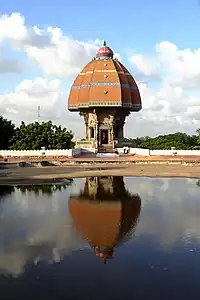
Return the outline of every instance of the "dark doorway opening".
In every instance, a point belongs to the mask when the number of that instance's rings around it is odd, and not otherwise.
[[[92,127],[90,127],[90,138],[94,138],[94,128]]]
[[[116,124],[115,131],[115,138],[119,138],[119,129],[120,129],[118,124],[117,126]]]
[[[101,130],[101,144],[108,144],[108,130]]]

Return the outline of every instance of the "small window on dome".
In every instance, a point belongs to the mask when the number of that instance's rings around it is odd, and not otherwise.
[[[104,78],[107,78],[109,76],[106,74],[105,73]]]
[[[105,64],[104,62],[104,66],[107,66],[106,62]]]
[[[109,92],[106,90],[104,90],[104,94],[107,94]]]

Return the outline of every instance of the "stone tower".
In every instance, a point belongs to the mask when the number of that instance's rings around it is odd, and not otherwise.
[[[81,142],[86,147],[96,148],[100,152],[113,152],[117,140],[123,139],[124,135],[123,130],[126,117],[132,112],[136,112],[140,111],[142,107],[140,94],[135,80],[125,67],[115,58],[112,50],[104,42],[103,46],[96,52],[96,55],[93,60],[89,62],[76,78],[71,88],[69,96],[68,107],[69,111],[79,111],[80,115],[84,117],[85,127],[85,140]]]

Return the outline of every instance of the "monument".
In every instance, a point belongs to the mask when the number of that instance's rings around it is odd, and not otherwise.
[[[131,112],[136,112],[140,111],[142,107],[140,93],[137,85],[134,79],[130,73],[118,59],[114,57],[113,51],[104,42],[103,46],[96,52],[96,56],[90,61],[78,75],[75,80],[71,88],[69,96],[68,106],[69,112],[78,112],[84,117],[85,127],[85,139],[78,144],[77,147],[95,148],[99,152],[113,152],[115,148],[115,143],[119,140],[123,139],[124,135],[124,126],[126,118]]]

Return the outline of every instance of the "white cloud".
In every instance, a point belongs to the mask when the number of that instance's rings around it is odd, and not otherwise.
[[[153,76],[153,75],[158,73],[160,68],[159,62],[156,59],[149,56],[144,56],[141,54],[137,54],[132,56],[131,56],[129,60],[130,60],[131,64],[132,63],[136,66],[138,71],[142,72],[144,75],[149,76]]]
[[[178,46],[167,41],[163,41],[155,46],[155,52],[151,55],[135,54],[129,57],[129,61],[133,64],[139,74],[149,78],[150,80],[155,81],[159,78],[163,79],[156,83],[156,88],[151,88],[149,84],[139,84],[143,102],[143,110],[135,117],[140,119],[138,125],[143,123],[147,125],[147,130],[149,135],[163,133],[170,131],[185,131],[189,133],[195,133],[197,127],[200,126],[198,110],[200,111],[199,99],[200,95],[199,89],[200,79],[200,72],[199,68],[200,60],[200,49],[193,50],[191,49],[179,49]]]
[[[188,88],[198,88],[200,81],[200,71],[199,67],[200,61],[200,48],[195,50],[188,49],[179,49],[177,45],[174,44],[167,41],[163,41],[155,46],[155,51],[154,55],[149,56],[140,54],[135,54],[129,57],[130,62],[134,64],[138,71],[146,75],[152,76],[156,74],[163,74],[163,79],[170,84],[181,86],[183,89]]]
[[[178,46],[167,41],[163,41],[155,46],[155,52],[151,55],[135,54],[129,57],[129,61],[133,64],[137,72],[145,78],[149,78],[150,82],[149,84],[139,84],[141,94],[143,102],[143,110],[134,118],[139,119],[137,126],[141,124],[147,125],[147,131],[149,135],[164,133],[171,131],[185,131],[189,133],[194,133],[200,124],[199,116],[200,106],[199,101],[200,93],[198,89],[200,82],[200,71],[198,67],[200,63],[200,49],[193,50],[189,49],[179,49]],[[156,88],[151,87],[151,80],[155,82]],[[128,125],[132,122],[131,117]]]
[[[0,221],[0,273],[8,275],[19,276],[24,270],[27,263],[36,263],[39,261],[49,263],[61,261],[73,251],[85,248],[90,248],[88,242],[83,240],[81,233],[76,231],[68,209],[68,199],[69,195],[79,194],[84,187],[84,179],[76,179],[73,185],[65,190],[51,194],[51,197],[43,195],[40,191],[36,196],[33,192],[27,192],[23,194],[15,188],[15,193],[12,193],[7,197],[1,201]],[[200,243],[200,239],[199,214],[200,214],[199,189],[195,179],[188,179],[134,178],[124,177],[125,187],[132,195],[137,194],[141,197],[141,210],[132,240],[133,244],[137,237],[145,238],[149,235],[155,237],[162,248],[170,248],[176,247],[179,243],[184,244],[184,250]],[[116,248],[116,256],[118,251]]]
[[[97,38],[93,41],[89,41],[87,42],[75,40],[69,37],[64,35],[63,31],[59,28],[49,27],[42,29],[37,26],[31,27],[26,26],[24,17],[17,13],[12,13],[14,14],[0,16],[0,41],[9,40],[13,46],[19,50],[23,50],[32,60],[40,66],[47,75],[52,75],[62,77],[77,75],[80,71],[95,55],[97,48],[104,42]],[[116,53],[116,57],[120,59],[120,55]]]
[[[196,184],[196,179],[169,179],[167,178],[163,179],[159,178],[125,178],[125,184],[128,190],[132,193],[137,193],[140,195],[142,203],[142,210],[139,218],[140,220],[136,229],[136,235],[153,235],[157,237],[161,245],[165,247],[176,247],[177,243],[182,241],[188,242],[192,243],[196,238],[198,245],[200,241],[199,216],[200,211],[199,194],[199,188]]]
[[[33,80],[25,80],[20,83],[14,90],[9,93],[5,93],[0,95],[0,108],[1,112],[5,117],[14,121],[18,125],[22,120],[26,122],[32,122],[38,120],[38,106],[40,106],[40,120],[43,121],[53,120],[56,124],[60,124],[66,127],[74,132],[79,134],[78,137],[79,137],[84,133],[80,130],[78,133],[77,127],[80,125],[81,119],[79,115],[68,112],[66,107],[67,105],[66,95],[62,92],[61,87],[61,80],[57,79],[52,80],[43,78],[36,78]]]
[[[15,194],[11,194],[9,198],[10,201],[2,201],[0,216],[0,273],[2,274],[17,276],[23,273],[25,267],[28,262],[35,263],[38,261],[43,261],[48,263],[61,261],[65,256],[70,255],[73,250],[80,249],[86,246],[89,247],[80,237],[78,233],[73,229],[71,215],[70,217],[68,210],[68,205],[67,201],[70,190],[73,190],[73,187],[68,187],[66,191],[57,192],[50,197],[43,195],[39,191],[39,201],[36,201],[37,196],[32,192],[23,194],[15,188]],[[82,187],[82,182],[75,183],[79,186],[79,192]]]
[[[25,52],[28,56],[30,58],[40,66],[47,75],[51,75],[63,77],[66,76],[75,76],[81,69],[95,54],[99,40],[97,39],[93,42],[86,42],[74,40],[64,35],[64,34],[60,28],[55,28],[49,27],[42,29],[36,26],[32,27],[26,26],[24,17],[16,13],[9,15],[3,15],[0,19],[0,41],[8,40],[16,48]]]
[[[21,117],[29,118],[30,116],[34,117],[34,111],[38,111],[36,110],[39,104],[45,111],[47,115],[53,111],[54,111],[55,115],[59,112],[60,105],[63,100],[63,95],[60,89],[61,84],[59,80],[50,80],[41,78],[37,78],[34,80],[25,80],[20,83],[12,92],[0,95],[0,106],[6,110],[14,109],[20,118]]]
[[[195,134],[196,130],[200,125],[200,119],[198,111],[200,111],[200,107],[199,100],[200,93],[188,95],[182,87],[170,85],[169,83],[163,82],[159,88],[155,90],[147,84],[139,84],[140,91],[143,102],[143,109],[138,113],[132,113],[130,117],[128,117],[127,122],[125,127],[125,131],[127,136],[132,136],[132,124],[134,124],[134,136],[139,136],[144,135],[154,136],[159,134],[163,134],[171,132],[177,132],[177,131],[190,133],[191,134]]]
[[[51,80],[47,78],[38,78],[27,81],[26,79],[11,92],[0,95],[0,106],[4,115],[16,121],[26,118],[28,120],[32,120],[36,119],[37,113],[37,106],[41,105],[42,109],[43,119],[51,118],[53,121],[68,125],[79,136],[83,135],[82,121],[78,114],[70,113],[66,111],[67,103],[67,93],[70,87],[65,85],[63,90],[60,79],[69,77],[72,82],[78,72],[90,61],[95,54],[96,50],[103,42],[97,38],[87,41],[79,41],[65,35],[63,31],[59,28],[48,26],[50,27],[41,28],[37,26],[32,27],[27,25],[23,16],[17,13],[0,16],[0,45],[6,44],[10,44],[13,50],[24,52],[32,62],[34,67],[39,67],[44,73],[46,77],[51,76]],[[155,46],[155,51],[153,55],[148,54],[136,53],[129,57],[129,61],[136,69],[135,75],[139,74],[141,81],[139,88],[142,96],[143,108],[139,113],[134,113],[128,118],[125,131],[128,136],[154,135],[168,132],[183,131],[190,133],[195,133],[197,127],[200,126],[199,117],[199,113],[200,108],[199,101],[200,93],[197,89],[199,85],[200,79],[199,63],[200,57],[200,49],[193,50],[189,49],[179,49],[178,46],[167,41],[163,41]],[[16,72],[19,71],[20,64],[15,61],[9,59],[9,61],[0,63],[0,70]],[[116,53],[116,56],[121,60],[120,54]],[[157,81],[154,85],[152,81]],[[134,125],[134,131],[131,129]]]

